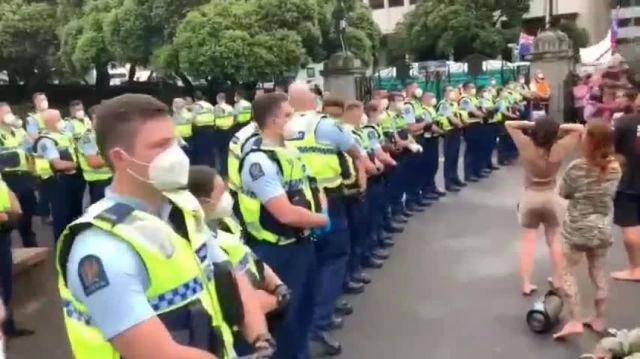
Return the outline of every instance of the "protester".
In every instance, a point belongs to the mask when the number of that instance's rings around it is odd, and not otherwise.
[[[587,260],[589,275],[596,289],[594,318],[585,323],[597,332],[603,332],[605,328],[605,313],[608,288],[605,267],[606,254],[613,241],[611,217],[613,213],[613,199],[621,174],[621,167],[614,157],[613,132],[609,124],[603,121],[592,121],[587,125],[582,141],[582,157],[573,161],[566,170],[559,187],[560,196],[569,201],[562,228],[564,262],[562,273],[562,290],[566,305],[569,310],[569,321],[553,338],[560,339],[572,334],[582,333],[583,327],[581,312],[580,291],[572,271],[582,262],[584,256]]]
[[[525,171],[525,191],[519,203],[518,213],[520,224],[524,229],[523,240],[521,251],[520,266],[522,281],[522,293],[528,296],[538,288],[531,281],[534,262],[534,257],[538,226],[543,225],[548,246],[550,250],[553,272],[552,281],[555,287],[560,286],[560,276],[559,272],[562,255],[560,246],[556,238],[558,233],[559,226],[558,209],[558,197],[555,191],[557,173],[568,153],[574,148],[578,141],[583,127],[578,124],[567,124],[559,125],[555,120],[548,118],[543,118],[534,122],[522,121],[508,121],[504,124],[509,134],[513,139],[519,151],[521,162]],[[561,139],[557,139],[560,132],[568,134]],[[530,137],[524,134],[524,130],[531,130]]]

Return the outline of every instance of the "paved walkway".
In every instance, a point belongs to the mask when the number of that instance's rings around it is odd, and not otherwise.
[[[575,359],[583,352],[591,349],[595,339],[590,334],[563,344],[553,342],[549,336],[535,336],[526,327],[524,317],[532,301],[520,295],[517,271],[518,229],[516,224],[515,207],[521,184],[521,173],[518,167],[501,169],[489,179],[464,189],[461,193],[448,196],[433,206],[424,214],[413,218],[397,241],[391,257],[383,269],[374,272],[374,281],[363,295],[352,297],[356,311],[346,322],[345,328],[335,334],[343,343],[345,359],[437,359],[441,358],[460,359],[466,358],[485,359]],[[48,291],[43,307],[19,317],[21,322],[37,330],[37,335],[12,342],[8,358],[27,359],[70,359],[56,295]],[[640,324],[640,308],[637,304],[640,293],[640,285],[613,283],[611,290],[611,324],[618,328]],[[550,269],[546,249],[541,237],[536,277],[542,288]],[[611,254],[611,264],[617,268],[624,264],[624,253],[618,237]],[[50,227],[39,227],[40,238],[50,238]],[[583,283],[587,283],[584,271],[580,276]]]

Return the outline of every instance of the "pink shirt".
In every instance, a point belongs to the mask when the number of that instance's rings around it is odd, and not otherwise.
[[[583,107],[584,105],[584,100],[587,95],[588,95],[590,87],[584,84],[580,84],[578,85],[573,87],[574,105],[576,107]]]

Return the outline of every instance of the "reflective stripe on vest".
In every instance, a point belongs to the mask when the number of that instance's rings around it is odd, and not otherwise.
[[[78,161],[81,168],[83,176],[86,182],[90,182],[106,180],[112,177],[113,174],[111,170],[106,164],[102,167],[96,168],[91,167],[86,156],[82,153],[78,152]],[[88,129],[84,136],[90,136],[95,137],[95,133],[92,129]],[[102,159],[99,153],[98,156]]]
[[[231,109],[227,109],[221,105],[216,105],[214,108],[214,126],[219,129],[226,130],[230,128],[234,125],[234,118],[233,113]]]
[[[348,169],[345,155],[332,145],[328,145],[318,142],[316,136],[316,131],[318,124],[321,120],[328,121],[336,121],[324,115],[318,114],[306,114],[302,116],[292,118],[290,121],[296,121],[297,127],[301,129],[296,137],[288,139],[285,141],[298,149],[302,155],[302,159],[312,175],[317,179],[319,187],[332,189],[337,188],[342,184],[343,175]]]
[[[189,139],[192,135],[192,128],[193,116],[188,110],[184,109],[177,114],[174,114],[174,121],[176,125],[176,131],[177,135],[184,139]]]
[[[229,143],[229,149],[227,162],[228,174],[228,185],[230,189],[237,192],[241,190],[242,184],[241,186],[240,170],[239,166],[242,155],[242,149],[249,140],[259,135],[258,134],[257,125],[253,122],[242,128],[234,135]]]
[[[301,156],[295,148],[275,147],[264,144],[261,137],[253,143],[252,149],[246,152],[241,159],[240,168],[244,166],[244,161],[249,154],[255,152],[262,152],[277,165],[281,174],[286,195],[293,205],[306,208],[314,212],[320,208],[318,189],[312,187],[307,176]],[[308,236],[308,231],[288,226],[279,222],[264,206],[258,199],[245,189],[244,192],[248,195],[238,196],[239,205],[243,220],[246,226],[247,236],[253,239],[281,245],[289,244]]]
[[[199,127],[202,126],[215,126],[215,116],[213,106],[209,103],[205,101],[199,101],[194,104],[200,107],[200,110],[195,115],[193,119],[193,126]]]
[[[3,180],[0,180],[0,212],[6,212],[10,210],[11,208],[11,203],[10,190],[7,185]]]
[[[240,124],[244,124],[250,121],[252,117],[252,112],[251,103],[245,100],[240,100],[237,106],[239,109],[237,117],[237,122]]]
[[[18,171],[29,172],[29,157],[22,146],[22,142],[12,130],[6,129],[0,129],[0,171],[5,172],[14,172]]]
[[[440,114],[440,107],[447,103],[450,103],[446,100],[442,100],[437,104],[436,109],[437,112],[436,121],[441,129],[445,132],[449,131],[453,129],[453,126],[450,121],[448,117]],[[452,113],[454,113],[453,110]]]
[[[176,233],[169,224],[157,217],[124,204],[104,199],[89,207],[85,215],[68,226],[57,244],[56,265],[58,272],[58,285],[63,303],[64,320],[74,356],[79,359],[111,359],[120,357],[113,346],[103,336],[99,329],[92,324],[92,319],[85,306],[74,298],[65,281],[67,260],[76,235],[89,227],[98,227],[130,245],[137,253],[145,265],[150,281],[145,293],[151,306],[175,339],[182,344],[214,352],[221,357],[229,358],[234,356],[232,334],[227,325],[217,322],[221,319],[217,292],[213,282],[214,270],[207,253],[205,232],[193,233],[195,219],[192,213],[181,208],[189,235],[189,241]],[[190,342],[191,334],[184,337],[183,333],[190,333],[198,322],[211,323],[197,328],[207,340],[199,342]],[[211,347],[207,330],[221,338],[220,347]],[[169,320],[169,314],[173,317],[185,317],[185,321]],[[200,317],[200,321],[190,319],[194,317]]]

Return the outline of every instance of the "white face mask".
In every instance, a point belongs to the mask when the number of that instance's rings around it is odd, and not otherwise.
[[[450,92],[447,96],[449,100],[453,100],[452,101],[456,99],[456,95],[455,92]]]
[[[431,106],[436,106],[437,104],[437,100],[435,98],[431,98],[433,99],[430,99],[429,104]]]
[[[388,108],[389,103],[388,99],[384,99],[380,101],[382,102],[381,103],[384,111],[385,110]]]
[[[66,127],[65,122],[62,121],[64,120],[61,120],[56,123],[56,129],[61,132],[63,132],[64,131]]]
[[[363,126],[367,124],[368,122],[368,118],[364,113],[361,118],[360,125]]]
[[[174,190],[186,187],[188,182],[188,175],[190,162],[187,156],[177,143],[175,143],[160,153],[149,163],[139,161],[132,157],[128,156],[132,161],[143,165],[148,166],[148,179],[145,178],[128,169],[128,172],[133,176],[142,181],[149,183],[160,191],[167,191]]]
[[[23,127],[23,121],[21,119],[17,119],[16,117],[16,119],[12,125],[11,126],[18,129]]]
[[[421,98],[423,94],[423,92],[421,88],[417,88],[415,92],[415,97],[417,98]]]
[[[49,105],[48,107],[48,101],[46,100],[44,100],[40,102],[39,107],[40,111],[44,111],[48,109]]]
[[[491,94],[487,92],[484,92],[482,95],[482,97],[486,99],[490,99],[491,98]]]
[[[475,88],[470,90],[470,95],[472,96],[476,95],[476,91],[477,91]]]
[[[284,125],[283,130],[283,137],[286,139],[291,139],[296,137],[297,133],[298,132],[294,123],[291,119]]]
[[[84,110],[80,110],[75,113],[75,117],[78,119],[84,119],[86,116],[86,112],[85,114]]]
[[[233,198],[228,191],[225,191],[217,203],[213,212],[206,213],[206,217],[208,220],[219,219],[231,216],[233,212],[234,199]]]
[[[4,116],[3,121],[6,125],[13,126],[14,126],[16,121],[19,121],[15,116],[13,113],[9,113]]]

